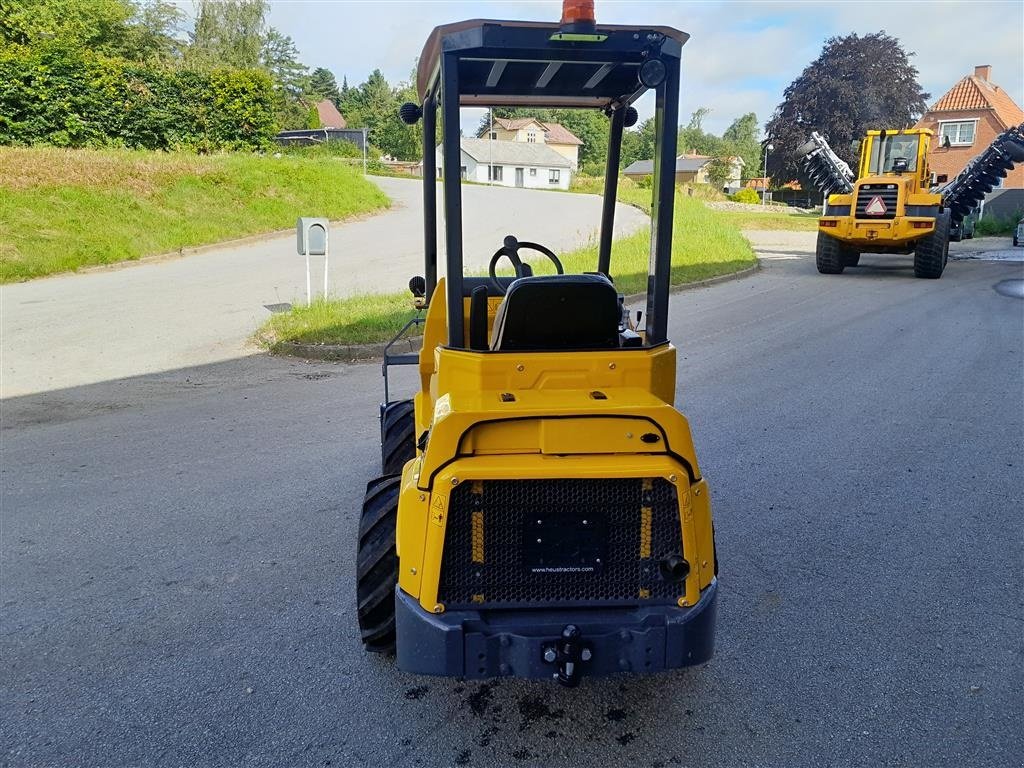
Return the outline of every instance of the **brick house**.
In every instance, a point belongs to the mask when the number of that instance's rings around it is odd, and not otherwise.
[[[968,162],[988,147],[998,134],[1010,127],[1024,123],[1024,113],[1010,95],[990,80],[991,66],[976,66],[973,75],[965,76],[940,98],[918,122],[915,127],[931,129],[934,134],[929,155],[929,164],[931,171],[950,180],[962,171]],[[1024,164],[1018,164],[1007,176],[1002,185],[1007,188],[1024,188]]]

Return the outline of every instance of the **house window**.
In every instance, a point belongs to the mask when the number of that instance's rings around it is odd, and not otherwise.
[[[940,144],[945,145],[948,138],[950,146],[969,146],[973,144],[975,135],[976,120],[969,120],[965,121],[960,121],[940,122]]]
[[[530,168],[529,171],[529,175],[533,177],[537,176],[537,169],[535,168]]]
[[[490,139],[492,140],[496,140],[498,139],[497,132],[490,132]]]
[[[527,143],[536,143],[537,135],[535,131],[527,131]]]
[[[560,181],[560,169],[549,169],[549,184],[558,184]]]
[[[503,177],[503,166],[498,166],[488,165],[488,181],[502,181]]]

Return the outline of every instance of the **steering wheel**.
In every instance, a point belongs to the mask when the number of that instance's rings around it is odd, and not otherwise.
[[[557,256],[548,248],[540,244],[524,241],[520,242],[513,235],[509,235],[504,238],[504,245],[493,254],[488,267],[488,272],[491,283],[497,295],[505,295],[507,288],[501,283],[496,274],[496,267],[502,256],[506,256],[513,265],[517,278],[525,277],[532,274],[529,265],[524,263],[519,256],[519,250],[524,249],[536,251],[544,255],[553,263],[558,275],[564,274],[563,266]]]

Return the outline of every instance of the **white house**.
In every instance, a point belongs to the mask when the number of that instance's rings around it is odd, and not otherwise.
[[[513,187],[560,189],[565,190],[569,188],[572,170],[570,160],[544,143],[531,143],[473,138],[461,138],[461,178],[471,181]],[[443,160],[440,145],[436,151],[438,176],[443,174]]]
[[[579,147],[584,143],[564,126],[558,123],[543,122],[534,118],[503,118],[497,117],[492,120],[490,125],[483,126],[478,133],[478,137],[506,141],[515,141],[527,143],[543,143],[563,155],[569,160],[573,171],[577,171]]]

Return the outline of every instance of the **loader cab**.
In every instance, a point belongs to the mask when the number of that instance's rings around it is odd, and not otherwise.
[[[876,130],[868,131],[860,146],[859,178],[872,177],[902,177],[912,181],[913,191],[926,190],[930,182],[927,159],[930,143],[931,131],[926,129],[896,131]]]

